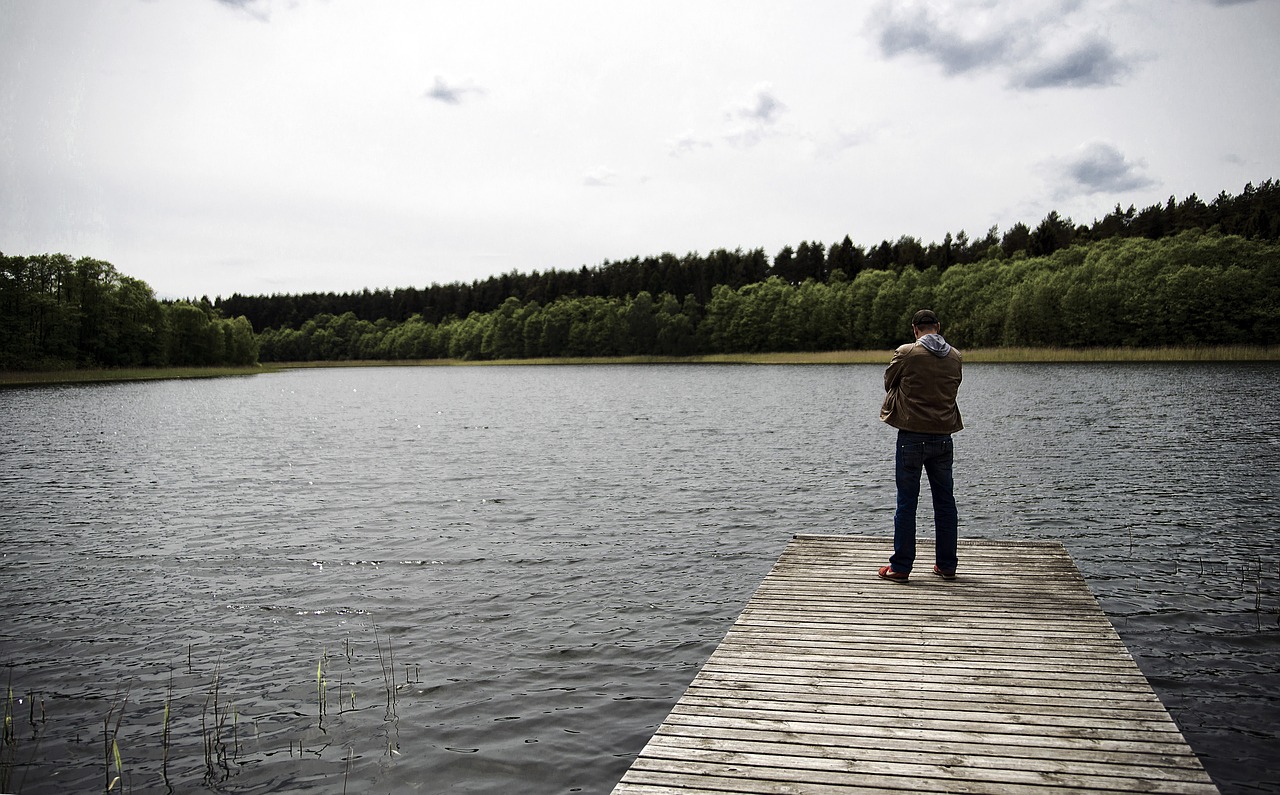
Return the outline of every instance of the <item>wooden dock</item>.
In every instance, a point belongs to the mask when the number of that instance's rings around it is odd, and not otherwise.
[[[1063,546],[1057,543],[961,541],[959,577],[947,582],[932,574],[932,545],[920,543],[916,568],[908,585],[879,580],[875,572],[891,551],[890,540],[839,536],[796,536],[733,626],[613,792],[617,795],[669,793],[828,793],[885,791],[994,793],[1067,792],[1214,793],[1218,792],[1100,608]]]

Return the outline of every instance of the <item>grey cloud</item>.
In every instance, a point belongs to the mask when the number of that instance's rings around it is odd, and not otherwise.
[[[773,93],[770,84],[764,83],[756,87],[752,96],[747,102],[726,107],[723,112],[724,125],[718,132],[706,134],[690,131],[668,142],[668,153],[676,157],[690,154],[699,150],[712,149],[724,143],[737,147],[750,148],[769,138],[784,136],[789,133],[778,122],[788,107]]]
[[[1106,192],[1125,192],[1152,186],[1156,182],[1143,173],[1143,165],[1127,159],[1121,151],[1113,145],[1102,142],[1094,142],[1083,146],[1072,156],[1059,162],[1061,176],[1071,183],[1072,193],[1082,191],[1088,194]]]
[[[751,102],[736,109],[731,113],[725,115],[732,121],[722,136],[724,140],[734,146],[753,147],[766,138],[777,134],[775,124],[787,107],[773,94],[770,85],[765,84],[756,88],[754,97]]]
[[[432,87],[423,93],[425,97],[445,104],[458,105],[462,103],[466,95],[470,93],[482,93],[480,89],[474,87],[460,86],[452,86],[446,83],[442,77],[436,76]]]
[[[738,115],[742,118],[766,124],[773,124],[786,106],[775,97],[768,88],[758,88],[753,104],[743,107],[738,111]]]
[[[1118,57],[1111,43],[1098,37],[1094,37],[1083,42],[1066,54],[1030,68],[1014,82],[1018,86],[1031,89],[1054,87],[1084,87],[1114,85],[1131,71],[1130,66]]]
[[[261,21],[267,21],[269,18],[269,13],[265,6],[264,0],[216,0],[217,3],[226,7],[241,11]]]
[[[882,52],[889,57],[910,53],[921,55],[939,63],[947,74],[959,74],[999,63],[1007,57],[1011,41],[1007,35],[990,35],[966,38],[957,31],[947,29],[943,22],[934,17],[926,8],[918,8],[899,15],[891,10],[889,19],[884,22],[879,34],[879,43]]]
[[[668,150],[670,155],[677,156],[688,154],[701,149],[708,149],[712,147],[711,141],[701,137],[697,136],[692,133],[687,133],[679,137],[668,142]]]
[[[1132,71],[1128,63],[1121,58],[1114,45],[1100,34],[1073,29],[1071,19],[1086,9],[1083,0],[1062,0],[1041,13],[1026,12],[1024,5],[1001,6],[990,2],[968,2],[939,6],[899,2],[882,4],[872,17],[870,27],[885,58],[913,55],[937,64],[949,76],[986,71],[1006,74],[1010,87],[1026,90],[1059,87],[1079,88],[1112,85]],[[1049,53],[1052,48],[1066,44],[1060,55]]]

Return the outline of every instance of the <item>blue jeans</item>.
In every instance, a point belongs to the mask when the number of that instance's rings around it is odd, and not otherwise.
[[[894,518],[894,552],[889,561],[894,572],[910,573],[916,554],[916,512],[919,500],[921,469],[927,472],[933,503],[936,537],[935,564],[944,571],[954,571],[957,566],[957,537],[958,517],[953,491],[953,443],[950,435],[926,434],[900,430],[897,438],[896,463],[897,506]]]

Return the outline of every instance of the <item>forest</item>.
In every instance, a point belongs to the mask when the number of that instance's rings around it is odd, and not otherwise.
[[[258,344],[247,318],[228,319],[208,301],[159,302],[147,283],[121,274],[109,263],[87,257],[74,260],[65,255],[0,256],[0,370],[55,370],[98,367],[194,367],[257,364]]]
[[[144,282],[119,274],[108,262],[55,255],[0,257],[0,369],[186,365],[297,361],[452,359],[476,360],[629,355],[683,356],[713,353],[886,349],[902,341],[911,312],[924,305],[940,312],[948,339],[960,347],[1025,346],[1069,347],[1267,344],[1266,330],[1280,316],[1280,183],[1271,180],[1206,204],[1194,195],[1139,210],[1120,207],[1087,227],[1051,212],[1034,229],[1018,222],[1000,236],[994,226],[980,239],[962,232],[927,245],[907,236],[864,249],[847,237],[829,247],[808,240],[770,256],[760,249],[637,258],[573,270],[507,274],[465,284],[331,294],[252,296],[159,302]]]

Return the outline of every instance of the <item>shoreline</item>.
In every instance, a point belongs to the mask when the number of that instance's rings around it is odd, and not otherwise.
[[[411,367],[657,364],[804,365],[888,364],[892,350],[851,351],[717,354],[682,357],[646,356],[544,358],[482,361],[449,359],[439,360],[373,360],[266,363],[251,367],[179,368],[132,368],[38,371],[0,371],[0,388],[66,384],[110,383],[146,380],[171,380],[258,375],[294,369],[349,367]],[[963,351],[965,363],[1207,363],[1280,362],[1280,346],[1186,346],[1155,348],[989,348]]]

